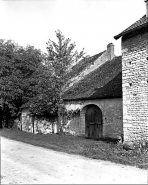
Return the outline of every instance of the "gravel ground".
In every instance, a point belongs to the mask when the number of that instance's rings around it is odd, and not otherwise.
[[[1,137],[1,184],[148,184],[148,171],[129,166],[126,166],[105,161],[91,159],[76,155],[72,155],[43,148],[8,139]]]

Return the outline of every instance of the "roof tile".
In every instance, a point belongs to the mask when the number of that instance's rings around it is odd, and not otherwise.
[[[116,39],[116,40],[120,38],[122,36],[136,30],[142,28],[146,26],[148,26],[148,17],[145,16],[147,15],[143,16],[140,20],[137,21],[126,29],[119,34],[113,37]]]
[[[120,55],[119,57],[115,57],[113,60],[109,61],[108,61],[98,68],[87,75],[86,74],[85,78],[80,81],[74,85],[63,94],[63,99],[66,100],[88,99],[98,98],[117,97],[122,97],[122,58]]]

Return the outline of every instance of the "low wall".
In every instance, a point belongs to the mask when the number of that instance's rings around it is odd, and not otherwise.
[[[35,118],[31,116],[28,110],[23,110],[21,116],[21,121],[17,121],[17,125],[18,129],[23,130],[21,131],[29,132],[37,134],[38,133],[46,134],[53,133],[57,133],[57,119],[56,117],[52,117],[48,119],[44,118],[42,118],[40,119],[35,117]]]
[[[34,132],[35,134],[39,133],[46,134],[51,133],[55,133],[57,122],[56,120],[52,119],[48,120],[44,119],[41,120],[38,119],[34,120]]]

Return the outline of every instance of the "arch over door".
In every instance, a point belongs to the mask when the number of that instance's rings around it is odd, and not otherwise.
[[[89,105],[85,115],[86,132],[86,137],[94,139],[98,139],[102,137],[102,112],[100,108],[95,105]]]

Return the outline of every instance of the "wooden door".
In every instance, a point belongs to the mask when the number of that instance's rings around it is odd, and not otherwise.
[[[87,110],[85,115],[86,127],[86,135],[88,138],[97,139],[101,138],[102,136],[102,113],[101,111],[97,106],[94,105],[90,106]]]

